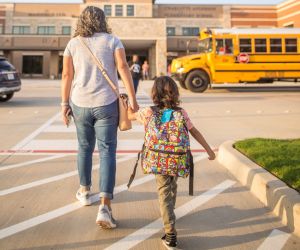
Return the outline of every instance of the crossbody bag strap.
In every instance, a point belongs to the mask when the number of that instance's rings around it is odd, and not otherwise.
[[[97,66],[109,84],[110,86],[117,96],[119,99],[120,95],[117,86],[115,85],[108,75],[99,59],[95,56],[89,47],[84,41],[82,38],[83,37],[78,36],[78,38],[80,42],[83,46],[88,52],[91,56]]]

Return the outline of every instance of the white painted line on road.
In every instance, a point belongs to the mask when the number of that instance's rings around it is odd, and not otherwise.
[[[49,150],[53,150],[53,152],[60,151],[77,150],[78,148],[78,141],[74,139],[74,140],[67,139],[65,140],[33,140],[23,147],[23,150],[27,150],[38,151],[42,150],[45,151]],[[119,139],[118,142],[117,151],[127,150],[141,150],[144,140],[142,136],[141,135],[139,139]],[[194,149],[199,149],[199,143],[193,138],[191,138],[191,148]],[[135,138],[133,134],[131,134],[131,138]]]
[[[23,150],[60,150],[64,151],[69,150],[77,150],[78,148],[78,142],[75,138],[74,140],[33,140],[29,142],[26,146],[24,146]],[[118,140],[118,143],[117,150],[139,150],[142,148],[143,140],[143,136],[139,139],[128,140],[126,139],[122,140]]]
[[[22,222],[11,226],[0,230],[0,239],[2,239],[33,227],[61,216],[74,211],[82,207],[82,206],[79,202],[75,202],[55,210],[46,213]],[[147,176],[140,178],[136,180],[132,183],[132,187],[135,186],[143,184],[154,179],[154,175],[147,175]],[[127,190],[127,184],[123,184],[115,188],[114,196],[115,195],[122,192],[123,192]],[[96,194],[91,197],[93,202],[94,203],[100,201],[99,194]]]
[[[19,150],[23,148],[26,145],[38,135],[42,132],[52,123],[56,120],[57,120],[61,114],[60,112],[56,114],[41,126],[24,139],[12,148],[14,150]]]
[[[278,229],[274,229],[271,233],[264,241],[259,247],[257,250],[280,250],[283,248],[290,236],[290,234],[279,230]]]
[[[162,227],[162,222],[160,218],[127,236],[115,243],[105,249],[106,250],[118,250],[122,249],[123,250],[130,249],[152,236],[160,231]],[[237,182],[230,180],[226,180],[218,185],[186,203],[175,210],[176,218],[179,219],[183,217],[197,208],[214,198],[219,194],[229,188]]]
[[[42,132],[53,133],[74,133],[76,132],[76,128],[75,125],[70,125],[72,126],[68,127],[61,125],[52,125],[48,127]],[[133,128],[131,130],[127,131],[124,131],[118,133],[120,134],[128,133],[139,132],[144,132],[144,127],[141,125],[133,125]]]
[[[61,158],[67,156],[62,154],[63,155],[54,155],[47,157],[34,160],[29,161],[16,164],[9,165],[5,166],[0,166],[0,171],[14,169],[12,168],[17,168],[26,166],[38,163],[49,161],[55,159]]]
[[[79,202],[75,202],[55,210],[46,213],[32,218],[17,224],[4,228],[0,230],[0,239],[2,239],[18,233],[33,227],[61,216],[74,211],[82,207],[82,206]],[[131,188],[136,186],[141,185],[154,179],[154,175],[147,175],[144,177],[142,177],[138,179],[135,179],[131,185]],[[122,185],[115,187],[114,195],[116,195],[127,190],[127,183]],[[94,203],[100,200],[99,195],[100,194],[96,194],[91,197],[91,198],[93,202]],[[202,159],[200,158],[195,157],[197,158],[193,162],[196,163]]]
[[[32,182],[22,185],[7,189],[1,190],[0,192],[0,196],[4,196],[9,194],[35,187],[57,181],[70,177],[74,176],[78,174],[78,172],[79,171],[75,170],[73,171],[58,175],[47,178]],[[135,156],[132,155],[130,156],[126,156],[120,159],[117,159],[117,163],[120,163],[131,159]],[[97,164],[93,166],[93,170],[95,170],[99,168],[99,164]]]

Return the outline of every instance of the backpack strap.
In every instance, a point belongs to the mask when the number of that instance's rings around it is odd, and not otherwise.
[[[188,152],[189,156],[190,169],[189,180],[189,195],[192,196],[193,196],[194,186],[194,165],[193,156],[191,152],[191,151]]]
[[[129,181],[127,185],[127,186],[129,190],[130,186],[132,183],[135,177],[138,164],[138,163],[140,159],[141,154],[144,149],[144,144],[142,148],[142,149],[138,154],[138,156],[134,167],[133,172],[130,177]]]

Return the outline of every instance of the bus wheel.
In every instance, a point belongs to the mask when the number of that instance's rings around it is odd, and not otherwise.
[[[188,89],[187,88],[184,81],[179,81],[179,85],[184,89]]]
[[[210,82],[208,75],[203,71],[199,70],[195,70],[188,74],[188,75],[185,81],[186,86],[190,91],[195,92],[203,92],[207,89]]]

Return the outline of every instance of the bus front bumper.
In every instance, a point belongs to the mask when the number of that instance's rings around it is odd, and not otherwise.
[[[185,73],[174,73],[173,72],[172,77],[178,81],[183,82],[185,81],[186,77],[187,74]]]

